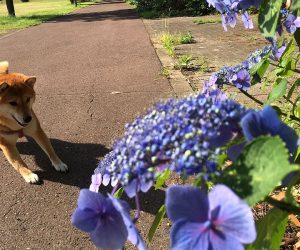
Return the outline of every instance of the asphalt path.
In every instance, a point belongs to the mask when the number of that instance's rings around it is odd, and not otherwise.
[[[169,82],[160,75],[161,66],[142,21],[128,5],[117,1],[105,1],[40,25],[16,32],[0,38],[0,61],[9,60],[11,72],[19,72],[37,77],[35,88],[37,95],[34,109],[44,129],[61,159],[69,166],[70,172],[66,174],[56,172],[45,155],[32,140],[21,139],[17,146],[25,162],[44,182],[40,185],[28,185],[0,153],[0,162],[1,168],[0,183],[0,249],[94,249],[87,235],[70,226],[70,217],[75,207],[80,189],[88,187],[90,183],[90,177],[99,160],[108,152],[114,139],[122,135],[126,123],[131,121],[139,114],[143,114],[146,108],[157,101],[174,95]],[[142,206],[146,220],[150,221],[163,198],[160,194],[152,192]],[[145,229],[141,227],[143,235]]]

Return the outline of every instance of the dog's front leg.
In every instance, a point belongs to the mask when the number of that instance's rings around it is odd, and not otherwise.
[[[25,134],[33,138],[37,143],[43,150],[47,155],[52,163],[52,164],[56,170],[62,172],[66,172],[68,169],[67,165],[61,161],[61,160],[56,154],[47,136],[39,124],[36,124],[35,128],[34,129],[24,130]]]
[[[0,146],[3,152],[7,159],[10,163],[22,176],[25,180],[26,182],[31,183],[37,183],[39,180],[38,176],[35,174],[30,170],[29,170],[24,162],[21,158],[17,149],[16,146],[8,143],[4,143],[2,142]]]

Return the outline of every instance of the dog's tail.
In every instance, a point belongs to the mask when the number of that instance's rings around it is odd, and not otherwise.
[[[8,74],[8,70],[9,64],[7,61],[3,61],[1,62],[0,63],[0,74]]]

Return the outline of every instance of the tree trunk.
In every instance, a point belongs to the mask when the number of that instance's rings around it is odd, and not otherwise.
[[[15,12],[13,0],[6,0],[6,4],[8,12],[8,15],[14,17],[15,17]]]

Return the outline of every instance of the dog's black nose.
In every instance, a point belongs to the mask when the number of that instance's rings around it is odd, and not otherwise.
[[[32,117],[30,116],[25,116],[23,119],[24,123],[29,123],[32,119]]]

